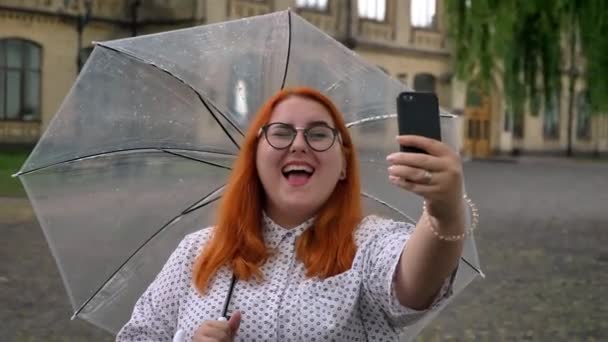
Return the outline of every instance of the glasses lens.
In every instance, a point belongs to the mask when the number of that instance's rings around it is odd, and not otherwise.
[[[332,145],[334,141],[334,133],[332,129],[326,126],[315,126],[307,129],[306,134],[306,138],[308,143],[314,150],[323,151],[329,149]]]
[[[296,131],[291,127],[287,125],[283,124],[272,124],[268,126],[266,133],[266,137],[269,144],[275,148],[280,149],[288,147],[291,143],[296,133]]]

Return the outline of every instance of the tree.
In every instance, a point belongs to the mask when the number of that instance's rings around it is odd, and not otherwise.
[[[487,89],[495,72],[501,73],[507,104],[514,115],[523,115],[527,107],[536,114],[542,99],[546,105],[561,94],[563,72],[568,76],[568,128],[567,155],[572,156],[572,146],[574,85],[578,77],[584,77],[593,113],[608,113],[608,33],[608,2],[603,0],[450,0],[446,2],[447,25],[454,50],[454,61],[457,74],[463,80],[478,80]],[[579,46],[585,64],[584,68],[577,66],[576,50]]]

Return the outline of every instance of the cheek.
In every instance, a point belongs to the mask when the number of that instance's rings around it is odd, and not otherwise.
[[[329,153],[322,156],[320,162],[326,167],[324,167],[326,175],[331,177],[335,176],[337,178],[342,170],[343,162],[343,157],[339,151],[336,151],[336,153]]]
[[[262,177],[276,171],[277,166],[281,157],[279,151],[276,150],[268,146],[259,145],[257,151],[256,160],[256,164],[258,172]]]

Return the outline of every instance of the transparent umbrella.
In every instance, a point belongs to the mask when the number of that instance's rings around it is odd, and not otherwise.
[[[385,155],[398,150],[394,139],[396,135],[395,98],[406,87],[292,12],[284,11],[262,16],[138,37],[99,43],[49,126],[18,174],[28,194],[61,274],[76,316],[115,333],[128,319],[134,303],[159,271],[170,254],[185,235],[212,224],[216,199],[220,197],[244,132],[256,111],[266,99],[284,87],[309,86],[320,90],[334,100],[345,117],[360,155],[364,201],[367,213],[375,213],[410,222],[421,213],[421,199],[389,184],[386,175]],[[459,292],[480,273],[475,244],[472,237],[467,240],[454,290]],[[441,122],[444,140],[454,148],[458,147],[458,119],[443,112]],[[407,329],[403,338],[414,336],[433,318],[429,316]]]

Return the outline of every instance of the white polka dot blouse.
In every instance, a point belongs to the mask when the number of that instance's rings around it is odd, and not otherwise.
[[[452,294],[452,276],[447,278],[429,310],[420,311],[402,306],[396,298],[393,285],[395,271],[402,251],[414,228],[411,224],[370,216],[364,219],[355,232],[357,251],[351,269],[341,274],[324,279],[305,277],[305,266],[296,259],[295,246],[296,238],[312,225],[312,219],[292,229],[284,229],[264,214],[263,233],[267,245],[275,251],[262,268],[264,281],[237,281],[229,303],[229,312],[239,311],[243,314],[236,341],[397,341],[402,328],[414,322],[438,306]],[[213,228],[207,228],[186,236],[173,253],[161,271],[136,303],[130,319],[117,335],[117,341],[171,341],[176,331],[183,330],[186,341],[191,341],[194,333],[203,321],[216,319],[221,316],[232,278],[232,271],[227,267],[220,269],[209,285],[208,293],[201,295],[192,284],[192,269],[196,258],[211,235]]]

